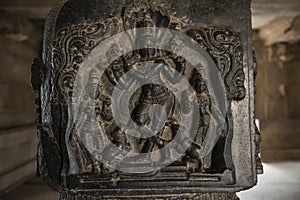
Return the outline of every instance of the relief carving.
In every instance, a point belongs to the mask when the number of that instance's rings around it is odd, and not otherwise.
[[[58,31],[53,44],[50,76],[51,88],[51,104],[59,106],[62,113],[60,122],[65,126],[59,131],[65,135],[55,136],[57,149],[62,152],[62,174],[80,179],[80,183],[92,183],[97,184],[100,179],[116,185],[119,181],[137,180],[142,176],[149,181],[162,180],[196,180],[200,182],[224,182],[228,184],[235,184],[234,166],[231,155],[231,145],[233,134],[233,119],[231,113],[231,101],[242,101],[246,97],[245,80],[245,75],[243,67],[243,48],[238,34],[227,28],[204,27],[189,23],[189,19],[180,19],[173,16],[174,12],[165,4],[159,0],[152,3],[145,1],[133,1],[123,9],[122,15],[95,22],[68,26]],[[121,56],[113,61],[105,71],[103,76],[99,77],[96,70],[91,71],[85,88],[81,88],[83,98],[93,100],[91,105],[80,102],[78,117],[79,121],[76,127],[70,113],[74,91],[76,77],[81,69],[85,67],[83,63],[99,44],[112,36],[127,30],[148,27],[167,28],[181,33],[191,38],[205,50],[214,63],[220,75],[222,82],[219,87],[224,88],[226,95],[226,103],[224,123],[214,129],[216,133],[211,135],[211,126],[218,116],[215,112],[218,108],[213,107],[216,98],[210,88],[205,75],[200,73],[195,67],[184,58],[174,52],[183,46],[178,43],[179,39],[175,37],[166,42],[173,52],[157,48],[149,48],[134,50]],[[180,102],[171,89],[157,84],[146,84],[134,92],[130,99],[129,109],[133,122],[142,127],[146,126],[156,134],[146,138],[139,138],[128,134],[128,130],[119,127],[114,118],[112,106],[112,97],[114,88],[119,85],[126,89],[139,82],[145,78],[145,74],[154,75],[161,82],[167,82],[175,88],[181,87],[180,78],[184,77],[191,86],[195,94],[200,116],[198,121],[197,134],[187,141],[185,137],[178,136],[178,132],[184,128],[180,118],[181,114],[192,115],[193,111],[190,105],[193,99]],[[137,159],[136,164],[143,163],[153,165],[157,162],[162,162],[168,158],[172,158],[174,152],[164,147],[169,145],[176,136],[182,141],[182,146],[189,146],[184,155],[170,165],[167,172],[153,172],[154,179],[148,180],[147,175],[122,173],[108,167],[93,155],[99,153],[108,162],[118,159],[123,159],[126,154],[143,153],[150,153],[163,148],[163,154],[151,154],[150,158]],[[151,64],[155,66],[151,71],[146,73],[124,78],[125,74],[146,64]],[[107,52],[105,58],[98,58],[107,60],[123,51],[117,44],[113,44],[111,50]],[[145,33],[143,42],[150,45],[154,42],[152,36]],[[91,152],[82,141],[82,137],[89,142],[89,147],[96,151]],[[182,92],[183,99],[189,99],[188,93]],[[163,37],[164,33],[157,31],[156,35]],[[118,148],[112,149],[108,141]],[[202,149],[208,145],[207,150],[204,154]],[[133,46],[140,41],[132,40]],[[181,175],[181,171],[190,175]],[[132,125],[128,121],[127,128]],[[173,151],[180,151],[180,147]],[[84,178],[87,174],[92,176]],[[133,35],[139,33],[133,31]]]
[[[200,149],[208,131],[211,111],[211,102],[210,95],[205,82],[199,73],[182,57],[159,49],[141,49],[125,55],[114,61],[105,72],[106,77],[94,77],[91,73],[90,83],[86,89],[88,96],[93,87],[97,87],[97,92],[95,100],[96,109],[98,122],[109,139],[120,148],[120,152],[115,152],[108,156],[116,156],[121,153],[123,149],[136,152],[150,152],[154,149],[160,149],[175,137],[176,131],[171,131],[180,127],[180,121],[176,112],[176,100],[172,92],[163,86],[152,84],[144,85],[141,90],[136,92],[132,98],[131,106],[132,118],[134,122],[142,126],[156,123],[157,127],[152,127],[154,131],[163,127],[159,134],[147,139],[139,139],[127,135],[123,131],[118,129],[114,122],[111,107],[111,88],[115,86],[123,75],[141,63],[161,63],[172,68],[187,79],[194,88],[198,100],[201,116],[200,125],[197,136],[193,140],[193,145],[187,152],[186,156],[181,161],[183,165],[194,163],[194,170],[220,173],[229,168],[223,155],[228,135],[232,134],[230,124],[222,130],[221,137],[214,141],[222,149],[219,153],[223,159],[215,167],[211,165],[215,156],[213,150],[204,158],[200,158],[196,152]],[[244,76],[242,61],[243,57],[241,44],[239,38],[236,34],[225,29],[219,29],[205,28],[189,24],[168,15],[166,11],[157,11],[159,10],[148,6],[129,8],[125,11],[124,16],[111,18],[104,22],[66,27],[58,33],[53,50],[53,80],[56,90],[52,101],[65,104],[69,102],[72,95],[75,77],[83,61],[96,45],[110,36],[123,31],[122,27],[130,28],[151,27],[164,27],[182,32],[197,41],[208,53],[214,61],[224,80],[229,100],[241,100],[245,97]],[[69,151],[70,167],[78,164],[78,169],[72,169],[69,173],[81,173],[92,172],[97,166],[87,151],[76,137],[75,130],[71,130],[66,144]],[[157,67],[155,72],[163,75],[165,79],[170,79],[176,86],[176,79],[170,70],[164,70]],[[150,122],[150,107],[159,104],[167,112],[154,112],[157,122]],[[159,121],[166,113],[169,123],[161,125]],[[227,121],[231,121],[230,108],[228,109]],[[133,80],[129,80],[124,84],[130,85]],[[88,121],[88,110],[84,119]],[[172,44],[176,49],[176,40]],[[113,51],[107,55],[117,53]],[[149,36],[148,43],[152,42]],[[116,45],[115,51],[119,50]],[[102,140],[101,145],[105,145]]]

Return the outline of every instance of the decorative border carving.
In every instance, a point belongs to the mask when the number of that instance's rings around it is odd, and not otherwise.
[[[64,109],[70,102],[74,85],[74,80],[82,62],[95,47],[110,36],[122,32],[126,26],[130,28],[132,24],[126,24],[125,16],[109,18],[104,22],[100,21],[95,23],[87,24],[83,24],[66,27],[59,31],[55,37],[56,39],[53,44],[51,77],[51,81],[53,91],[51,91],[51,104],[61,105],[61,111],[65,112],[62,121],[65,121],[67,117],[66,109]],[[171,17],[169,22],[166,27],[186,34],[191,37],[201,45],[211,56],[217,65],[224,79],[229,100],[239,101],[245,99],[246,90],[244,86],[245,76],[243,69],[243,52],[241,43],[238,34],[232,32],[228,29],[206,28],[189,24],[183,20],[178,19]],[[54,139],[52,131],[44,128],[43,134],[48,134]],[[57,145],[64,149],[63,145],[64,140],[57,141]]]

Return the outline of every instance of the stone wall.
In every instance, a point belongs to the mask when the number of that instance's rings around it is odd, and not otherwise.
[[[34,100],[34,96],[31,90],[30,83],[30,68],[33,58],[39,56],[41,40],[41,29],[36,27],[35,23],[20,16],[5,14],[0,14],[0,53],[1,57],[0,62],[0,137],[0,193],[6,191],[27,179],[35,175],[36,133],[36,127],[35,123],[36,119]]]

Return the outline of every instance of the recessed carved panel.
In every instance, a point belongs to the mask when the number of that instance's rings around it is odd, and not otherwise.
[[[45,64],[34,74],[41,77],[40,84],[33,80],[35,90],[41,86],[40,95],[41,101],[39,123],[40,148],[39,153],[39,170],[42,176],[60,176],[49,182],[55,185],[55,181],[63,183],[58,187],[77,191],[89,195],[97,194],[114,196],[115,191],[119,191],[119,195],[124,194],[135,196],[137,191],[144,188],[156,188],[179,187],[178,192],[185,192],[199,191],[192,188],[210,188],[225,187],[224,191],[230,191],[229,187],[239,184],[236,178],[236,168],[233,153],[233,138],[239,132],[235,130],[236,112],[232,105],[244,102],[250,92],[246,85],[247,66],[245,62],[245,49],[239,32],[227,26],[213,26],[194,23],[187,17],[178,17],[171,3],[156,0],[152,2],[144,1],[131,1],[125,5],[116,6],[116,13],[104,18],[94,18],[78,23],[68,23],[52,33],[51,48],[46,47],[44,53],[52,56]],[[115,42],[108,42],[109,48],[101,47],[103,43],[109,41],[111,37],[125,32],[128,34],[129,46],[135,47],[126,51],[126,47],[122,47],[123,41]],[[137,137],[143,133],[132,134],[132,129],[137,126],[149,129],[149,137]],[[198,47],[200,56],[194,60],[201,59],[200,65],[194,65],[192,56],[193,52],[189,50]],[[124,97],[128,98],[128,105],[121,105],[116,111],[113,107],[117,97],[121,102]],[[133,91],[128,97],[126,92],[118,96],[113,96],[116,90]],[[50,170],[51,154],[58,165]],[[135,48],[142,42],[148,48]],[[159,164],[165,163],[162,168],[154,168]],[[185,36],[191,43],[183,43]],[[232,191],[237,191],[240,187],[236,186]],[[144,83],[145,78],[153,81]],[[183,89],[186,82],[189,89]],[[169,193],[165,190],[157,194]],[[104,62],[110,63],[104,68]],[[86,83],[81,77],[86,77]],[[116,118],[116,112],[121,116]],[[183,56],[182,51],[188,56]]]

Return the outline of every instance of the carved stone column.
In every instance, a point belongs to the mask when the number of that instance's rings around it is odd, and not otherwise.
[[[254,86],[255,64],[253,58],[251,38],[250,1],[244,0],[238,3],[231,0],[220,1],[126,0],[103,1],[97,0],[71,0],[60,3],[47,18],[44,41],[43,60],[34,62],[32,70],[32,85],[38,96],[37,102],[39,106],[38,134],[39,138],[38,155],[39,173],[52,188],[61,192],[61,200],[78,199],[193,199],[237,199],[235,192],[252,187],[256,184],[257,168],[261,166],[258,154],[259,135],[254,123]]]

